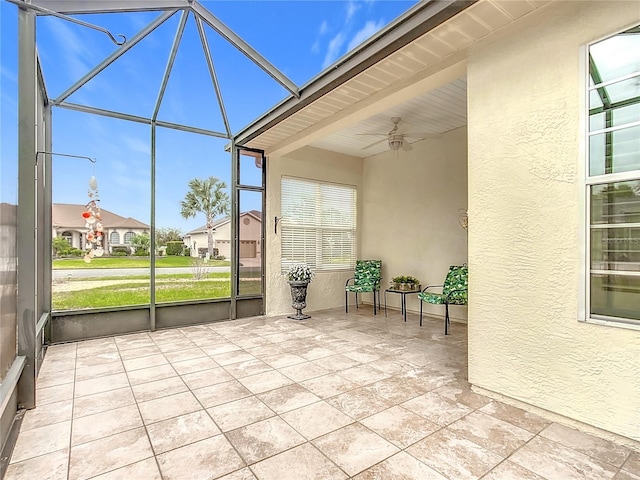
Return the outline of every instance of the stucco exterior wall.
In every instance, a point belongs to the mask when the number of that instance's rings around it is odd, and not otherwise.
[[[532,14],[498,37],[488,38],[470,53],[468,63],[469,218],[470,303],[469,308],[469,380],[475,385],[612,432],[640,440],[640,331],[579,322],[582,249],[581,231],[584,227],[583,185],[584,141],[584,85],[586,73],[584,45],[640,22],[639,2],[587,2],[555,2]]]
[[[466,233],[459,223],[458,210],[467,208],[467,150],[466,127],[445,133],[440,139],[429,139],[413,143],[411,151],[386,152],[364,160],[362,258],[383,259],[383,290],[388,287],[392,276],[411,275],[421,280],[423,288],[428,285],[442,285],[450,265],[459,265],[467,262],[467,243]],[[443,306],[424,304],[424,313],[444,317]],[[451,318],[466,321],[467,307],[452,307]],[[408,311],[419,311],[419,301],[416,295],[408,295],[407,305]],[[400,309],[400,299],[399,295],[387,294],[387,305]]]
[[[281,273],[281,234],[274,234],[274,216],[281,216],[280,206],[281,200],[281,176],[290,176],[355,186],[357,190],[359,208],[358,219],[362,218],[361,212],[362,196],[362,159],[310,147],[305,147],[282,157],[268,157],[267,184],[266,228],[265,249],[268,253],[266,257],[266,314],[275,315],[292,313],[290,288],[285,275]],[[353,269],[348,271],[318,272],[309,286],[308,291],[306,312],[344,306],[344,286],[347,279],[353,275]],[[361,228],[359,223],[358,228],[359,238]]]

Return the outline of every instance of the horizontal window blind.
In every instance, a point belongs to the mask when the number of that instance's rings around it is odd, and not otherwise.
[[[281,222],[282,272],[286,271],[290,265],[297,263],[305,263],[315,270],[325,270],[354,268],[356,256],[356,215],[357,193],[355,187],[311,181],[283,176],[281,184]]]

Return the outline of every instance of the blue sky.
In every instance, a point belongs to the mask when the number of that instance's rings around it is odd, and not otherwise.
[[[203,1],[203,5],[300,87],[339,58],[415,4],[415,1],[393,0],[333,1]],[[57,157],[53,161],[53,201],[60,203],[87,203],[87,182],[94,172],[98,180],[102,208],[150,223],[150,128],[146,125],[54,108],[53,151],[98,158],[95,166],[87,161]],[[70,97],[68,101],[146,117],[151,117],[179,17],[175,15],[112,65]],[[156,227],[176,227],[184,232],[205,224],[202,216],[186,221],[179,216],[179,203],[186,193],[188,179],[213,175],[230,184],[229,155],[223,150],[226,140],[159,128],[157,137],[156,180]],[[194,21],[190,17],[159,114],[159,119],[219,131],[225,131]],[[49,96],[55,98],[117,48],[104,34],[53,17],[39,17],[37,25],[38,45]],[[287,96],[288,92],[207,26],[206,31],[231,130],[235,133]],[[0,201],[16,202],[17,113],[16,5],[0,0]],[[85,15],[81,19],[130,38],[159,14],[153,13]]]

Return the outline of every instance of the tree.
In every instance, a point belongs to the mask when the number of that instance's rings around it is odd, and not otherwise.
[[[149,254],[150,244],[150,235],[146,233],[142,233],[134,236],[131,242],[136,248],[136,255],[141,255],[139,254],[147,255]]]
[[[186,219],[195,217],[197,213],[203,213],[206,219],[206,223],[208,243],[208,253],[211,258],[213,255],[213,223],[215,218],[220,215],[228,214],[230,206],[229,196],[226,190],[227,186],[226,183],[212,176],[204,180],[195,178],[189,181],[188,185],[190,189],[180,204],[182,217]]]
[[[52,248],[54,256],[59,256],[68,255],[71,251],[71,246],[67,240],[62,237],[56,237],[52,239]]]
[[[181,230],[177,228],[168,227],[166,228],[156,228],[156,247],[165,246],[167,245],[167,242],[174,241],[182,241],[183,236]]]

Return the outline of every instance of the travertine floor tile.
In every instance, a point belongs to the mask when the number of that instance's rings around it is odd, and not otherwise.
[[[72,447],[70,457],[69,480],[84,480],[139,461],[153,456],[153,452],[144,428],[137,429],[117,434]]]
[[[623,466],[623,469],[629,472],[640,476],[640,451],[632,451],[629,456],[627,460]]]
[[[168,364],[169,362],[165,356],[161,353],[157,354],[135,358],[132,358],[123,360],[124,366],[127,372]]]
[[[228,439],[238,451],[245,461],[249,465],[282,452],[305,442],[305,439],[300,435],[290,426],[278,417],[273,417],[268,419],[234,430],[226,434]]]
[[[405,451],[448,478],[455,479],[478,479],[502,461],[502,457],[447,429],[443,429],[418,442]]]
[[[87,367],[80,367],[76,369],[76,375],[75,380],[79,381],[92,379],[103,376],[116,374],[125,372],[122,362],[118,358],[118,360]]]
[[[75,399],[73,405],[73,419],[98,413],[127,405],[135,404],[135,399],[132,392],[131,387],[117,389],[86,396]]]
[[[424,394],[425,390],[421,387],[410,381],[401,377],[396,376],[373,383],[363,388],[364,390],[375,394],[378,396],[395,403],[401,403]]]
[[[141,415],[146,425],[200,410],[202,410],[202,406],[190,391],[185,392],[159,398],[145,402],[138,403]]]
[[[591,479],[612,479],[618,469],[612,465],[587,456],[553,441],[540,437],[536,437],[511,456],[510,460],[544,477],[552,479],[572,480]]]
[[[34,409],[25,412],[20,429],[21,432],[40,427],[66,421],[71,420],[72,416],[73,401],[70,399],[59,402],[41,405]]]
[[[225,382],[193,390],[193,393],[201,404],[206,408],[208,408],[225,403],[240,399],[251,395],[251,392],[236,380]]]
[[[311,444],[306,443],[299,446],[252,465],[251,468],[259,480],[341,480],[347,478],[346,474],[342,471]]]
[[[38,377],[38,388],[41,389],[48,387],[56,386],[75,382],[75,378],[76,372],[74,368],[66,370],[62,370],[55,372],[50,373],[45,375],[41,372]]]
[[[159,480],[163,480],[160,474],[155,458],[150,458],[122,467],[92,478],[91,480]]]
[[[272,417],[276,414],[272,410],[255,396],[252,396],[231,402],[226,403],[210,408],[207,410],[218,426],[225,432],[268,418]]]
[[[614,443],[557,423],[553,423],[538,434],[548,439],[553,440],[565,446],[589,456],[611,464],[618,467],[622,466],[627,459],[630,453],[629,449]]]
[[[200,348],[192,347],[184,350],[175,350],[164,352],[164,356],[170,363],[174,363],[191,360],[198,358],[206,357],[207,355]]]
[[[77,381],[75,384],[75,388],[74,395],[76,398],[97,393],[113,390],[129,386],[129,382],[126,373],[118,373],[116,374],[108,375],[89,380]]]
[[[488,414],[507,422],[534,433],[538,433],[546,427],[551,424],[551,422],[537,415],[498,401],[492,401],[480,409],[480,411]]]
[[[241,378],[266,372],[274,370],[271,366],[256,358],[253,359],[227,365],[223,368],[234,378]]]
[[[461,385],[457,382],[453,382],[432,391],[459,404],[465,405],[473,409],[477,409],[482,407],[489,403],[490,399],[488,397],[472,392],[468,385]]]
[[[180,375],[184,375],[202,371],[212,369],[219,367],[219,366],[214,360],[209,357],[199,357],[193,359],[177,362],[173,362],[172,365],[176,372]]]
[[[65,400],[72,399],[74,395],[75,383],[67,383],[65,384],[42,388],[37,388],[36,393],[36,400],[38,405],[44,405],[50,403],[56,403]]]
[[[209,416],[203,409],[195,412],[175,417],[156,423],[147,426],[147,430],[151,443],[156,455],[171,450],[212,437],[219,434],[220,430]]]
[[[47,454],[70,447],[69,443],[71,431],[71,421],[65,421],[60,423],[39,427],[24,431],[21,431],[16,442],[11,459],[11,463],[15,463],[35,457]]]
[[[402,480],[447,480],[446,478],[428,466],[404,452],[401,452],[395,455],[355,476],[353,480],[381,480],[385,479]]]
[[[254,394],[259,394],[294,383],[294,381],[277,371],[271,371],[239,379],[240,382],[249,390]]]
[[[182,380],[187,384],[189,388],[193,390],[234,380],[234,377],[221,367],[216,367],[214,368],[202,370],[182,375]]]
[[[324,401],[322,401],[282,414],[280,417],[293,427],[305,437],[310,440],[353,423],[353,419],[338,410]]]
[[[363,419],[361,423],[387,440],[400,448],[405,448],[414,443],[422,439],[441,428],[441,427],[416,414],[409,411],[399,406],[395,406],[371,416]]]
[[[180,377],[175,376],[160,380],[134,385],[131,387],[134,395],[137,402],[143,402],[166,396],[184,392],[188,390],[188,388]]]
[[[523,445],[534,436],[532,433],[491,416],[480,412],[474,412],[449,425],[449,429],[470,440],[504,457],[508,456]]]
[[[392,403],[370,392],[360,388],[329,398],[325,401],[354,419],[359,420],[363,418],[377,413],[390,407]]]
[[[130,405],[75,419],[72,430],[71,441],[71,445],[77,445],[118,433],[142,427],[143,423],[136,405]]]
[[[168,480],[180,480],[213,479],[242,468],[245,464],[231,445],[222,434],[158,455],[158,461],[163,477]]]
[[[5,476],[5,480],[67,480],[69,453],[69,449],[65,448],[51,453],[39,456],[22,461],[10,464],[7,469]]]
[[[290,353],[278,353],[278,354],[266,356],[262,360],[273,368],[277,369],[297,364],[306,362],[307,360],[298,355]]]
[[[316,402],[320,401],[320,398],[297,383],[287,386],[258,395],[258,398],[278,414],[284,413]]]
[[[167,363],[162,365],[130,371],[127,372],[127,376],[131,385],[138,385],[144,383],[155,381],[177,376],[176,372],[170,364]]]
[[[359,387],[359,385],[344,378],[336,374],[329,374],[324,376],[301,382],[299,383],[321,398],[328,398],[354,389]]]
[[[312,442],[325,455],[351,476],[355,475],[397,453],[399,449],[365,427],[359,424],[353,424],[318,438]]]
[[[337,372],[338,375],[361,386],[368,385],[384,379],[391,376],[365,364],[355,367]]]
[[[472,412],[471,408],[439,395],[433,392],[429,392],[425,394],[408,401],[401,404],[402,407],[424,417],[430,421],[443,426],[447,425]]]
[[[546,480],[546,479],[508,460],[505,460],[483,477],[483,480]]]

